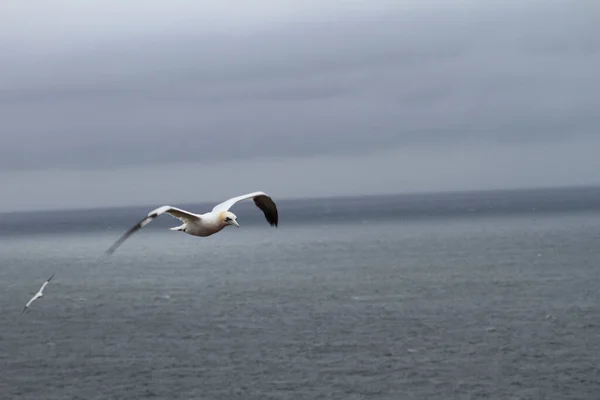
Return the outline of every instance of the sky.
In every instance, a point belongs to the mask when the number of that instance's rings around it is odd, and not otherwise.
[[[593,0],[487,0],[388,0],[261,0],[183,1],[51,0],[34,4],[12,0],[0,4],[0,206],[5,211],[183,203],[214,201],[261,189],[276,198],[286,198],[600,184],[600,2]]]

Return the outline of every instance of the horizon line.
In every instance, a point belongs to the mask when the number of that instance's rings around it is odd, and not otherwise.
[[[512,187],[489,189],[438,190],[422,191],[377,193],[371,194],[337,195],[325,196],[303,197],[282,197],[277,200],[279,203],[307,201],[332,200],[345,200],[371,198],[395,197],[429,196],[455,194],[475,194],[498,193],[521,192],[533,191],[556,190],[566,191],[571,190],[600,189],[600,184],[588,184],[586,185],[535,186],[519,187]],[[134,208],[157,207],[160,205],[140,204],[131,204],[129,205],[118,205],[106,206],[84,207],[49,208],[43,209],[26,209],[10,211],[1,211],[0,215],[29,213],[54,212],[65,212],[72,211],[79,212],[103,210],[110,210]],[[169,205],[192,205],[217,204],[221,201],[175,202]]]

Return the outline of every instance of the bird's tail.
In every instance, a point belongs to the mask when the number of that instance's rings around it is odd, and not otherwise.
[[[186,224],[184,224],[179,226],[171,228],[170,229],[170,230],[175,231],[184,231],[186,227]]]

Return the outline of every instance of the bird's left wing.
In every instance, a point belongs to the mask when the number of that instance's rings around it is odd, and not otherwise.
[[[34,301],[39,297],[39,292],[31,298],[26,304],[24,309],[23,310],[21,314],[26,310],[33,302]]]
[[[215,206],[212,211],[214,212],[227,211],[236,203],[240,201],[252,198],[256,206],[263,211],[266,219],[271,226],[278,226],[278,212],[277,207],[272,198],[262,191],[258,191],[231,198]]]
[[[106,254],[111,254],[130,236],[137,231],[151,222],[159,216],[165,213],[167,213],[178,219],[186,223],[199,220],[200,216],[190,212],[170,206],[162,206],[150,212],[146,217],[141,220],[121,236],[106,252]]]

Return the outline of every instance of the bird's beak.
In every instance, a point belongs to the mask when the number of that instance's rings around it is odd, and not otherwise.
[[[239,228],[240,227],[237,221],[236,220],[232,220],[232,224]]]

